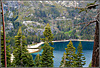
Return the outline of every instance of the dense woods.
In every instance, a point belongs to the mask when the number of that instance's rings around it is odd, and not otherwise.
[[[5,61],[4,54],[4,45],[3,40],[4,42],[3,33],[3,28],[1,28],[1,66],[4,67],[5,66],[5,62],[4,64]],[[6,40],[6,46],[7,44],[6,49],[6,51],[7,55],[6,53],[7,59],[7,65],[8,67],[11,66],[11,60],[10,62],[11,56],[11,52],[10,45],[9,44],[10,40]]]
[[[12,64],[14,67],[30,67],[34,66],[34,61],[33,63],[32,55],[28,53],[28,51],[26,45],[25,36],[22,35],[22,33],[21,26],[18,31],[17,36],[15,36],[15,43],[16,47],[15,45],[13,53],[14,57]]]
[[[81,8],[80,5],[83,6],[82,2],[75,2],[79,4],[78,7],[69,5],[71,7],[68,7],[68,4],[65,2],[56,2],[52,1],[52,2],[28,2],[10,2],[3,2],[4,13],[1,12],[2,16],[4,14],[5,29],[6,37],[6,57],[7,67],[54,67],[54,47],[50,46],[55,44],[51,41],[66,40],[74,39],[87,40],[94,40],[94,44],[93,49],[92,59],[89,65],[89,67],[98,67],[99,65],[99,21],[100,23],[99,17],[100,11],[98,7],[99,6],[98,1],[88,2],[83,2],[85,5],[86,6]],[[79,44],[76,49],[73,44],[71,40],[65,49],[65,53],[64,51],[61,62],[59,67],[84,67],[84,66],[86,63],[86,58],[83,53],[82,46],[83,46],[81,42],[79,42]],[[34,57],[28,52],[27,47],[41,42],[45,42],[44,43],[42,46],[38,47],[42,50],[41,55],[37,53],[35,59],[33,59]],[[3,24],[1,23],[1,47],[1,67],[5,67],[4,48],[4,43]],[[11,61],[12,59],[12,54],[13,56],[13,61]],[[12,3],[15,6],[11,6]],[[67,5],[67,7],[66,8],[66,3]]]
[[[38,8],[34,7],[34,9],[30,9],[33,7],[30,6],[29,8],[30,2],[23,2],[23,4],[18,5],[21,7],[19,7],[20,9],[15,8],[14,10],[11,6],[10,10],[9,7],[4,7],[6,8],[5,11],[7,11],[4,15],[5,20],[6,24],[5,22],[6,30],[6,36],[9,37],[8,39],[13,41],[10,41],[11,46],[12,46],[16,45],[14,43],[15,39],[14,41],[14,36],[16,36],[18,31],[18,29],[21,25],[22,29],[22,35],[23,33],[26,37],[27,41],[27,45],[30,44],[32,44],[32,42],[37,43],[41,42],[40,41],[40,37],[41,38],[45,37],[43,35],[44,28],[47,23],[49,23],[51,27],[51,30],[54,36],[53,40],[61,40],[66,39],[68,40],[69,38],[74,39],[88,39],[88,40],[92,39],[93,41],[94,37],[93,34],[94,36],[95,28],[94,30],[95,26],[94,25],[90,25],[87,29],[86,27],[85,30],[81,32],[80,32],[83,26],[83,25],[78,26],[80,27],[75,26],[76,24],[84,22],[91,20],[91,18],[83,12],[83,13],[78,14],[79,10],[78,10],[73,7],[67,7],[61,6],[58,4],[51,5],[46,3],[46,5],[43,1],[43,4],[38,2],[37,5]],[[94,11],[90,11],[89,14],[96,14],[96,12]],[[23,7],[29,7],[28,10],[27,10]],[[8,12],[7,8],[11,11],[12,12]],[[33,2],[33,6],[35,5],[34,3],[36,2]],[[24,22],[25,20],[26,22],[26,24],[24,24]],[[83,5],[80,3],[79,3],[79,4]],[[27,21],[28,21],[29,21],[28,24]],[[32,23],[29,23],[31,22],[32,20]],[[5,5],[7,4],[6,2]],[[85,17],[83,16],[86,15]],[[41,25],[38,24],[40,23]],[[13,12],[13,16],[12,14]],[[10,24],[12,25],[9,25]]]
[[[80,41],[78,48],[77,46],[77,54],[74,52],[76,52],[76,48],[74,47],[72,42],[70,41],[68,45],[67,44],[67,48],[65,48],[66,52],[67,53],[64,52],[61,63],[60,67],[83,67],[84,64],[85,66],[85,61],[86,63],[84,55],[81,53],[83,53],[82,49],[82,45]]]

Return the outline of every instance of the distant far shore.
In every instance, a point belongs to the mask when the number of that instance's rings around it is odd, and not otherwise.
[[[61,40],[51,41],[54,42],[60,42],[73,41],[88,41],[86,42],[90,41],[88,42],[94,42],[94,40],[86,40],[74,39],[71,39],[67,40]],[[38,43],[34,45],[34,44],[30,46],[29,44],[28,47],[29,48],[36,48],[43,44],[44,44],[44,42],[40,42]]]
[[[33,53],[38,52],[41,50],[39,49],[35,49],[33,48],[37,48],[43,44],[45,43],[43,42],[41,42],[34,45],[30,45],[32,46],[28,45],[27,49],[29,53]],[[67,40],[63,40],[51,41],[54,42],[60,42],[73,41],[86,41],[89,42],[87,41],[92,42],[95,40],[86,40],[74,39],[71,39]]]
[[[75,39],[71,39],[67,40],[56,40],[51,42],[61,42],[72,41],[85,41],[94,42],[94,40],[87,40]],[[31,45],[32,46],[41,46],[39,45],[44,44],[44,42],[40,42],[34,45]],[[29,46],[30,46],[30,45],[29,45]]]
[[[93,42],[95,40],[87,40],[75,39],[70,39],[68,40],[63,40],[51,41],[54,42],[61,42],[72,41],[88,41]]]

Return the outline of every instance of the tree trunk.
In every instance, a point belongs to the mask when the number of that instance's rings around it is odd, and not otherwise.
[[[99,22],[97,20],[96,24],[95,31],[94,44],[93,48],[92,61],[92,67],[99,67]]]

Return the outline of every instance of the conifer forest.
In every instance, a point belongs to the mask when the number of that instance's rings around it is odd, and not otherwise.
[[[25,1],[8,1],[0,0],[0,43],[1,41],[0,50],[0,68],[3,67],[33,67],[31,68],[38,67],[99,67],[99,56],[100,58],[99,51],[99,34],[100,14],[100,1],[98,0],[87,0],[89,1],[81,0],[73,0],[69,1],[69,0],[62,1],[58,0],[52,1],[40,1],[42,0],[36,1],[31,1],[33,0]]]

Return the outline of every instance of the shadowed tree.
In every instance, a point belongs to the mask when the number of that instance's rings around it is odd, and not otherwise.
[[[39,67],[40,65],[41,60],[40,59],[40,55],[38,53],[34,60],[34,63],[35,67]]]
[[[67,44],[66,53],[64,51],[64,55],[63,55],[60,67],[83,67],[84,64],[85,66],[85,61],[86,63],[84,55],[81,53],[83,53],[82,50],[82,45],[80,41],[78,48],[77,46],[77,48],[78,52],[77,50],[77,54],[75,54],[75,50],[76,52],[75,48],[76,49],[73,45],[71,41],[70,41],[68,45]]]
[[[53,58],[54,58],[53,54],[53,50],[54,48],[50,46],[47,42],[45,42],[43,48],[42,46],[43,50],[41,58],[41,66],[39,67],[53,67]]]
[[[65,67],[66,61],[66,53],[64,52],[62,59],[60,63],[60,66],[58,67]]]
[[[17,36],[15,36],[15,45],[16,45],[13,52],[14,58],[13,62],[12,63],[14,64],[11,64],[15,67],[33,67],[34,65],[33,59],[31,54],[29,54],[27,49],[26,44],[25,36],[22,35],[22,33],[21,26],[18,31]]]
[[[4,67],[5,67],[5,63],[4,54],[4,45],[3,41],[4,41],[2,28],[1,30],[1,66]],[[6,45],[6,53],[7,63],[7,67],[10,67],[11,65],[11,59],[10,61],[11,58],[11,53],[10,52],[11,48],[10,50],[10,45]],[[7,44],[11,41],[8,40],[6,40],[6,44]]]
[[[82,66],[86,64],[85,61],[86,63],[84,54],[81,53],[83,53],[82,49],[82,45],[80,41],[78,48],[77,46],[77,50],[76,61],[76,65],[75,63],[76,67],[84,67]]]

